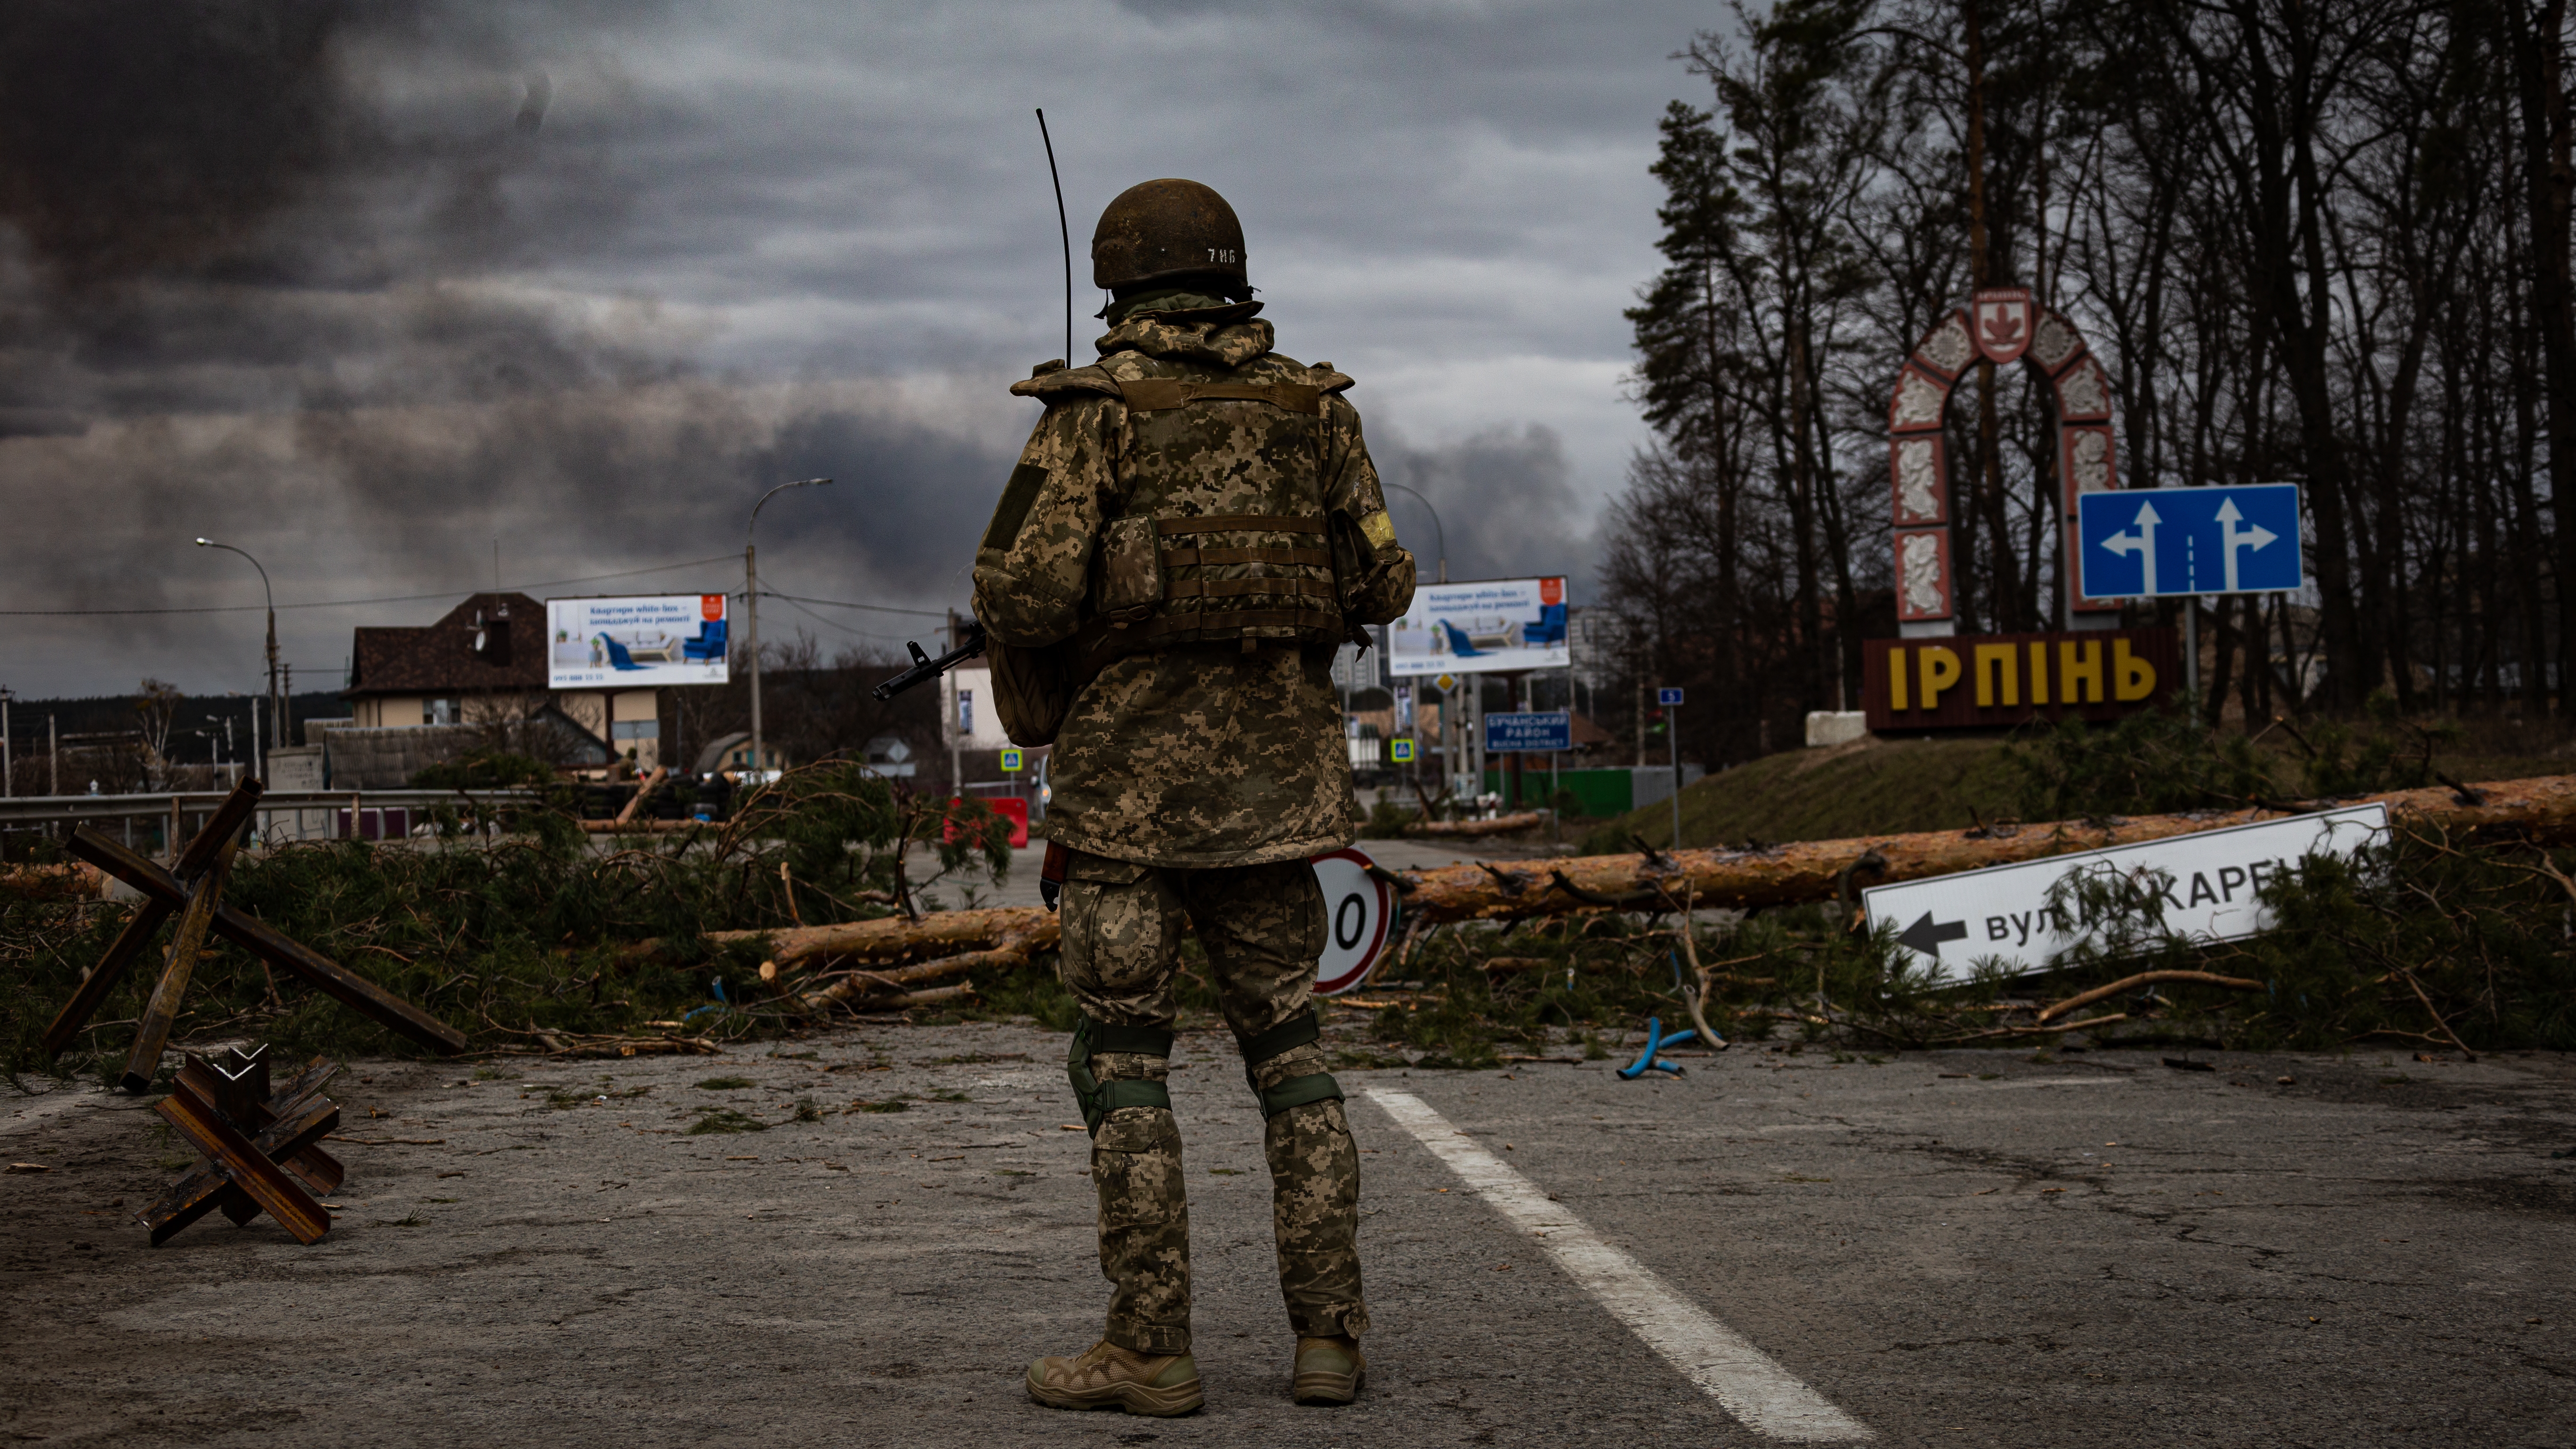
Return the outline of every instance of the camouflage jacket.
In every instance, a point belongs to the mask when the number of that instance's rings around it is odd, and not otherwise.
[[[1349,844],[1358,821],[1329,646],[1264,642],[1248,652],[1238,643],[1186,645],[1116,658],[1076,694],[1051,756],[1050,836],[1078,850],[1122,860],[1187,869],[1292,860]],[[1253,384],[1293,383],[1325,392],[1312,425],[1325,509],[1367,553],[1349,581],[1341,612],[1354,623],[1386,623],[1403,614],[1413,592],[1413,558],[1396,543],[1355,410],[1338,395],[1351,381],[1326,367],[1309,368],[1273,352],[1269,322],[1193,321],[1146,314],[1126,319],[1098,341],[1103,360],[1092,367],[1041,374],[1012,389],[1047,402],[975,566],[975,614],[1002,643],[1033,648],[1071,639],[1090,619],[1102,528],[1121,518],[1143,464],[1116,384],[1151,378]],[[1272,460],[1255,458],[1246,402],[1193,406],[1188,419],[1205,434],[1185,464],[1216,484],[1216,511],[1262,512],[1228,507],[1225,483]]]

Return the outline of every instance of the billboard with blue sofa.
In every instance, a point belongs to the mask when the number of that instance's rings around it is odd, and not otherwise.
[[[1571,665],[1564,577],[1442,584],[1418,583],[1410,611],[1388,629],[1388,661],[1392,674],[1400,676],[1563,669]]]
[[[548,599],[549,685],[550,689],[626,688],[725,683],[728,678],[728,596],[715,594]]]

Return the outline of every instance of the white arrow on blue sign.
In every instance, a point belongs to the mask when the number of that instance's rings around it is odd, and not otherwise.
[[[2299,484],[2284,483],[2088,493],[2078,497],[2082,595],[2092,600],[2295,590],[2303,584]]]
[[[1657,703],[1659,707],[1678,707],[1684,704],[1684,689],[1680,687],[1659,687],[1657,693]]]

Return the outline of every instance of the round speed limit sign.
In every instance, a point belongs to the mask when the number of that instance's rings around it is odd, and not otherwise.
[[[1370,873],[1371,860],[1357,849],[1344,849],[1311,858],[1322,891],[1328,930],[1313,989],[1318,994],[1333,995],[1357,988],[1366,978],[1387,943],[1396,912],[1396,897],[1387,883]]]

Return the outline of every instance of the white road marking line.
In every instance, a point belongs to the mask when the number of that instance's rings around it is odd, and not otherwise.
[[[1533,1183],[1454,1128],[1440,1113],[1408,1093],[1370,1086],[1364,1093],[1521,1231],[1545,1234],[1534,1241],[1571,1277],[1628,1328],[1749,1428],[1774,1438],[1812,1442],[1866,1440],[1873,1434],[1707,1312],[1677,1292],[1626,1252],[1606,1242]]]
[[[2094,1077],[2078,1078],[2037,1079],[1995,1084],[1980,1084],[1982,1089],[1995,1090],[2065,1086],[2118,1085],[2130,1084],[2133,1079],[2125,1077],[2098,1078]]]

